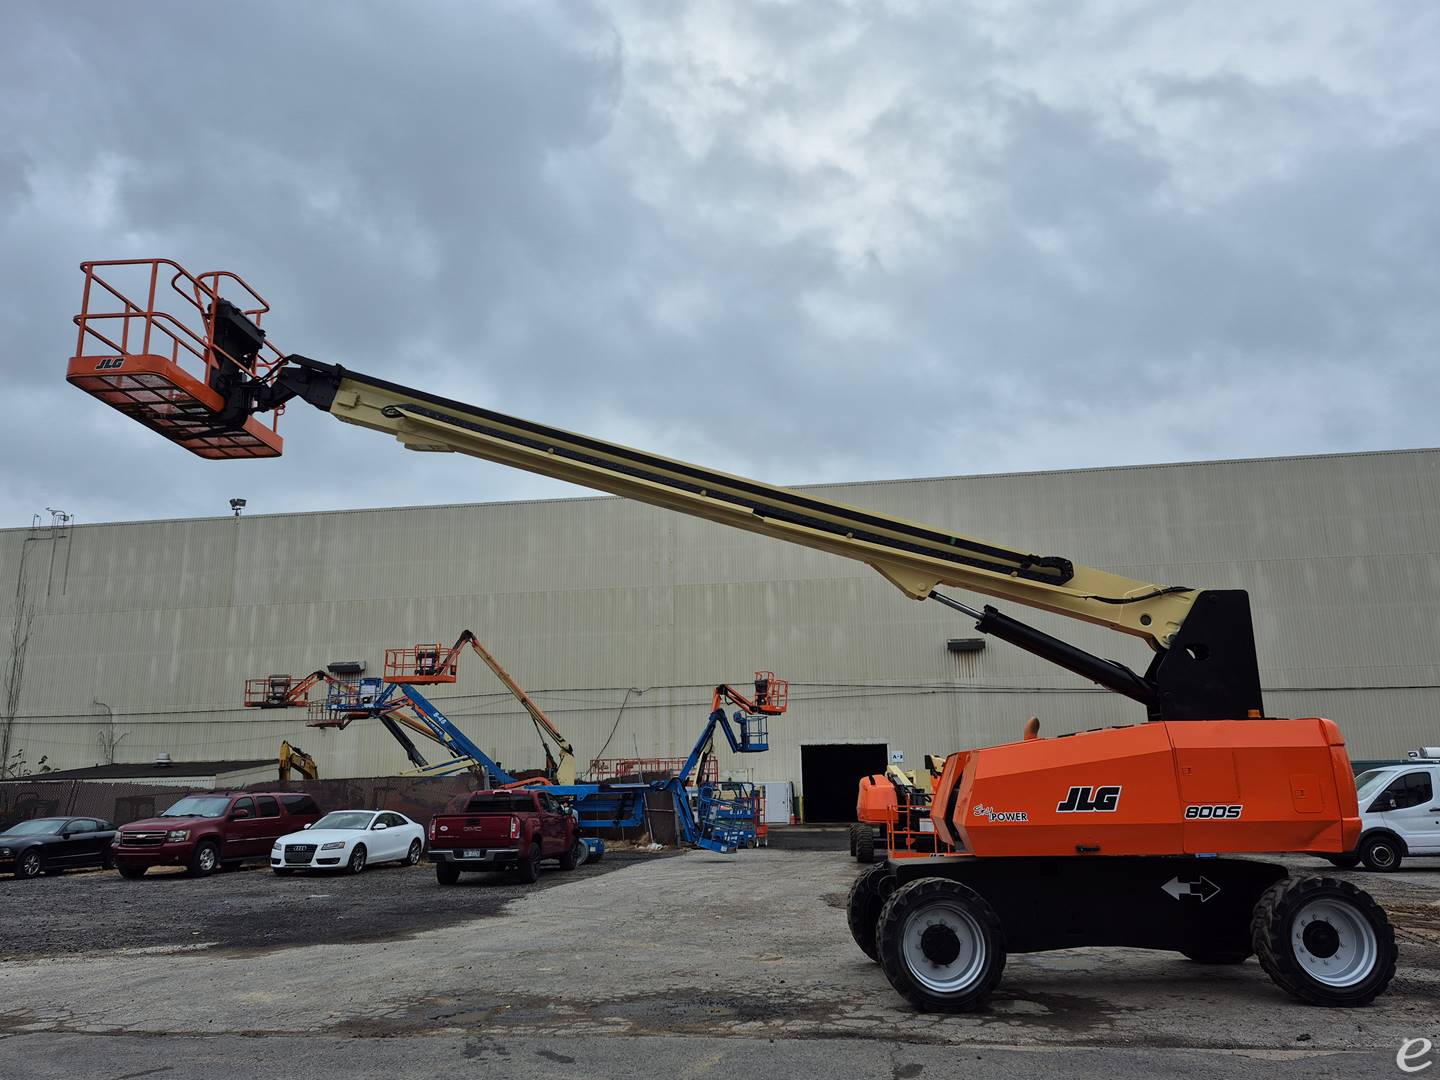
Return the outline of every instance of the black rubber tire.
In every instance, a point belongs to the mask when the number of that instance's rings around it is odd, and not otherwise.
[[[214,873],[219,867],[218,849],[212,841],[202,841],[196,848],[187,867],[187,875],[194,877],[203,877]]]
[[[1354,1007],[1368,1004],[1388,986],[1395,973],[1398,954],[1393,929],[1384,911],[1368,893],[1346,880],[1327,877],[1284,878],[1263,893],[1254,910],[1251,927],[1253,947],[1263,969],[1279,987],[1307,1003],[1332,1007]],[[1311,900],[1327,899],[1347,906],[1366,921],[1375,937],[1376,957],[1368,974],[1352,986],[1331,987],[1312,976],[1297,957],[1292,935],[1296,917]]]
[[[858,826],[852,823],[848,830],[848,843],[849,855],[853,858],[856,853],[856,846]]]
[[[108,848],[102,853],[100,867],[103,870],[111,870],[114,866],[113,853]]]
[[[1237,965],[1245,963],[1254,953],[1250,950],[1234,950],[1193,948],[1181,950],[1182,955],[1193,962],[1209,965]]]
[[[862,864],[869,864],[875,861],[875,836],[873,828],[867,825],[858,826],[854,853],[857,861]]]
[[[435,867],[437,882],[441,885],[454,885],[460,880],[461,870],[453,864],[444,862],[436,862]]]
[[[117,866],[118,871],[121,877],[125,879],[132,880],[138,879],[144,876],[148,868],[141,866],[127,866],[122,864]]]
[[[1354,869],[1360,862],[1360,857],[1357,855],[1327,855],[1323,857],[1335,867],[1339,869],[1346,870]]]
[[[948,1012],[972,1011],[983,1004],[1002,978],[1006,960],[1005,936],[999,918],[989,903],[976,890],[948,878],[928,877],[914,880],[898,887],[884,903],[877,927],[877,941],[880,963],[892,987],[921,1011]],[[910,968],[904,947],[904,934],[911,917],[939,904],[958,906],[972,919],[984,942],[984,957],[974,976],[964,986],[939,992],[919,982]]]
[[[1370,836],[1361,841],[1358,851],[1359,858],[1369,870],[1385,873],[1393,872],[1401,866],[1403,859],[1400,843],[1392,837],[1384,834]]]
[[[894,885],[889,864],[878,864],[860,872],[852,884],[847,899],[847,920],[852,937],[863,953],[873,961],[878,961],[878,948],[876,938],[876,930],[882,908]]]
[[[534,844],[530,850],[529,856],[518,863],[516,868],[517,878],[521,884],[533,884],[538,880],[540,867],[541,851],[539,844]]]
[[[31,850],[23,853],[16,859],[13,871],[15,878],[29,879],[40,876],[43,871],[43,863],[37,851]]]
[[[411,866],[418,865],[423,855],[423,845],[419,839],[413,841],[408,850],[404,865]]]
[[[351,875],[357,875],[363,872],[366,866],[368,855],[367,850],[363,844],[357,844],[353,850],[345,868],[346,872]]]
[[[564,871],[573,871],[584,862],[584,842],[577,837],[571,847],[559,860],[560,869]]]

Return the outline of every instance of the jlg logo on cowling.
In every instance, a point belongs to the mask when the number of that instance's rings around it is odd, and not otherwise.
[[[1093,787],[1087,786],[1071,786],[1066,797],[1057,807],[1057,812],[1116,812],[1122,791],[1122,785]]]
[[[95,370],[112,370],[121,368],[124,363],[124,357],[114,357],[100,360],[95,366]]]

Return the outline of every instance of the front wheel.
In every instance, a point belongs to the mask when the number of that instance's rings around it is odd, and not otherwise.
[[[461,872],[454,864],[443,862],[436,862],[435,866],[437,882],[441,885],[448,886],[456,884],[459,880]]]
[[[1398,869],[1403,861],[1399,843],[1393,838],[1383,835],[1375,835],[1363,841],[1358,850],[1360,859],[1368,869],[1378,872],[1392,872]]]
[[[14,868],[14,876],[18,878],[34,878],[40,876],[43,870],[43,866],[38,853],[32,850],[24,853],[17,859]]]
[[[187,867],[190,876],[200,877],[207,876],[215,872],[219,864],[218,849],[214,843],[207,841],[198,845]]]
[[[577,837],[568,851],[559,860],[560,869],[564,871],[573,871],[585,861],[586,850],[584,841]]]
[[[884,904],[878,921],[877,942],[880,963],[893,988],[922,1011],[963,1012],[981,1006],[1000,981],[1007,958],[1003,928],[991,905],[974,889],[945,877],[919,878],[898,888]]]
[[[1264,970],[1278,986],[1302,1000],[1317,1005],[1344,1007],[1366,1005],[1386,988],[1395,974],[1397,959],[1394,931],[1384,911],[1368,894],[1346,880],[1323,877],[1280,880],[1262,895],[1251,918],[1254,950]]]
[[[413,841],[408,850],[405,863],[410,866],[418,865],[421,859],[423,847],[419,839]]]
[[[524,884],[533,884],[538,880],[541,855],[541,849],[539,844],[535,844],[530,850],[528,856],[519,863],[517,867],[518,880]]]
[[[360,874],[365,869],[367,858],[367,853],[364,845],[357,845],[353,850],[346,867],[347,872],[352,875]]]

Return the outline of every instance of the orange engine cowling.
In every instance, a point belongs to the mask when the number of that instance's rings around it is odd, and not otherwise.
[[[1314,719],[1159,722],[1007,744],[949,756],[937,785],[932,816],[941,839],[957,851],[982,856],[1145,855],[1257,852],[1345,852],[1355,848],[1360,826],[1354,781],[1342,735],[1333,721]]]
[[[893,811],[897,806],[897,795],[895,786],[884,773],[861,777],[858,790],[856,818],[859,822],[874,825],[886,825],[893,815]]]

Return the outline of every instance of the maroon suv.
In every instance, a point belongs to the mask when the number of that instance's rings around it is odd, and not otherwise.
[[[211,874],[220,864],[266,859],[279,836],[302,830],[322,815],[311,795],[292,792],[203,792],[185,796],[157,817],[124,824],[117,833],[112,848],[113,861],[123,878],[139,878],[152,866],[184,866],[193,877]]]

